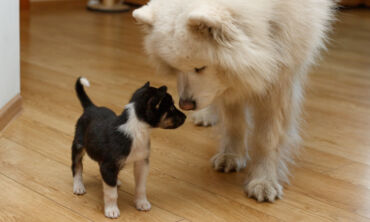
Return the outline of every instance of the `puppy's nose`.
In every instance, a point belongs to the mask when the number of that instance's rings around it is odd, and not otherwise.
[[[192,100],[186,99],[181,99],[180,97],[179,105],[181,109],[186,110],[194,110],[196,107],[196,102]]]
[[[186,115],[182,113],[181,114],[178,119],[180,120],[178,121],[180,126],[181,125],[185,122],[186,118]]]

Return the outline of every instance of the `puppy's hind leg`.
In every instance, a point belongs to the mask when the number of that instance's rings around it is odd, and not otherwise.
[[[136,208],[139,210],[143,211],[147,211],[151,209],[151,205],[149,201],[147,200],[146,191],[146,181],[149,169],[149,162],[148,158],[143,160],[137,161],[134,164],[134,172],[136,188],[135,189],[135,200]]]
[[[119,170],[118,166],[111,162],[107,163],[103,162],[100,166],[100,170],[103,180],[104,205],[104,212],[106,217],[111,218],[118,218],[120,215],[120,211],[117,205],[118,194],[117,185],[117,181]]]
[[[72,164],[73,184],[73,193],[79,195],[83,195],[86,191],[83,182],[82,171],[83,173],[83,167],[82,160],[85,153],[85,151],[83,147],[75,141],[74,141],[72,145]]]

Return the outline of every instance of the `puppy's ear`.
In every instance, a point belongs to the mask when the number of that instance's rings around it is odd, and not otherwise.
[[[148,25],[149,26],[153,25],[154,21],[153,11],[149,5],[145,5],[133,11],[132,16],[133,14],[134,19],[140,24]]]
[[[166,93],[167,91],[167,86],[161,86],[158,90],[163,93]]]
[[[187,25],[192,31],[205,36],[214,39],[218,43],[222,45],[226,46],[230,45],[230,42],[236,37],[237,28],[234,23],[232,17],[230,13],[224,9],[219,8],[215,6],[216,7],[210,6],[200,6],[189,14]]]
[[[150,82],[148,82],[150,81],[146,82],[142,88],[149,88],[150,86]]]

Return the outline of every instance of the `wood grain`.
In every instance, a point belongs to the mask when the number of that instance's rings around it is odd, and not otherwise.
[[[148,197],[154,208],[148,213],[136,211],[133,204],[134,182],[131,165],[124,168],[119,176],[123,184],[119,190],[119,205],[122,214],[118,221],[370,221],[370,186],[369,182],[370,162],[370,12],[365,10],[348,10],[340,13],[332,35],[332,41],[319,66],[311,72],[305,107],[305,124],[302,130],[304,148],[292,172],[291,185],[286,186],[284,198],[273,204],[265,203],[260,204],[246,197],[242,188],[246,172],[226,174],[215,172],[208,161],[217,150],[219,136],[216,128],[195,127],[189,120],[178,130],[153,130],[150,174],[148,180]],[[129,13],[119,14],[92,13],[85,10],[85,0],[59,3],[34,3],[29,13],[21,13],[21,86],[24,112],[0,134],[0,187],[11,191],[0,193],[0,208],[11,202],[9,209],[0,212],[0,221],[22,220],[26,214],[28,221],[64,221],[68,220],[112,221],[104,218],[101,182],[97,164],[88,158],[84,158],[84,179],[87,192],[84,196],[72,195],[72,178],[70,168],[70,148],[74,131],[74,125],[82,110],[72,87],[78,75],[86,76],[92,84],[86,91],[94,102],[112,108],[116,113],[121,112],[134,90],[149,80],[154,86],[167,85],[177,101],[175,76],[155,75],[142,49],[142,34]],[[34,198],[37,205],[26,204]],[[45,209],[45,215],[31,212],[40,212]]]

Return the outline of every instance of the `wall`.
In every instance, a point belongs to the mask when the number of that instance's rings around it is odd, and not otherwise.
[[[0,67],[0,109],[8,102],[20,92],[20,81],[19,38],[19,0],[0,0]]]

